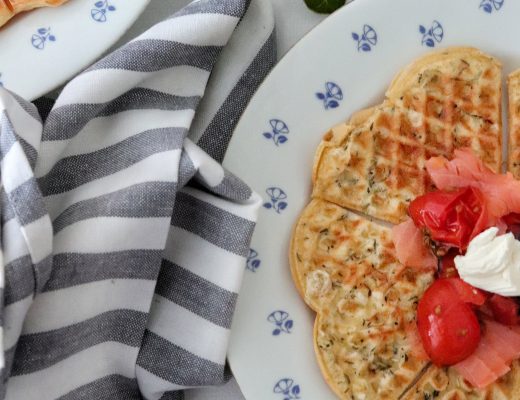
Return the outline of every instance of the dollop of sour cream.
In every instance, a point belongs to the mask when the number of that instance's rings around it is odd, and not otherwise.
[[[516,296],[520,295],[520,241],[516,240],[512,233],[497,236],[499,230],[495,226],[481,233],[471,241],[464,256],[457,256],[454,261],[460,276],[463,280],[475,287],[491,292],[506,296]]]

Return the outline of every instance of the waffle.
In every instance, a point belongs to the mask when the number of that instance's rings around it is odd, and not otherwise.
[[[298,289],[305,301],[318,314],[315,322],[314,343],[318,360],[325,379],[341,399],[397,399],[427,364],[415,356],[407,333],[415,321],[417,300],[433,280],[433,272],[420,272],[402,267],[395,258],[389,228],[383,227],[331,203],[315,199],[306,207],[295,228],[290,254],[292,273]]]
[[[327,132],[317,151],[313,173],[314,187],[312,197],[326,200],[389,222],[397,223],[405,219],[409,201],[433,188],[424,168],[425,161],[432,156],[450,156],[455,148],[470,147],[492,170],[499,171],[501,166],[501,67],[498,61],[475,49],[467,48],[455,48],[426,55],[403,70],[393,81],[382,104]]]
[[[398,223],[405,219],[409,201],[434,188],[424,168],[426,160],[433,156],[450,157],[456,147],[470,147],[494,172],[501,170],[501,66],[497,60],[473,48],[452,48],[424,56],[407,67],[392,81],[382,104],[354,114],[349,121],[336,126],[326,133],[316,152],[312,174],[313,187],[312,198],[295,225],[290,250],[290,262],[293,279],[302,298],[317,314],[314,330],[314,345],[321,370],[328,384],[341,399],[458,399],[463,400],[519,398],[520,367],[514,363],[511,372],[485,390],[470,388],[453,369],[439,369],[424,362],[410,329],[415,329],[416,303],[434,278],[432,271],[412,270],[398,264],[388,228],[372,222],[369,218]]]
[[[422,400],[426,399],[433,400],[511,400],[520,398],[520,361],[516,360],[511,364],[511,371],[484,389],[477,389],[467,384],[452,368],[439,368],[432,365],[412,388],[402,397],[402,400]]]
[[[520,69],[511,74],[508,78],[507,84],[508,90],[508,118],[509,132],[508,155],[508,170],[513,174],[516,179],[520,179]]]
[[[68,0],[0,0],[0,27],[4,25],[13,17],[17,14],[22,12],[31,10],[36,8],[45,7],[55,7],[60,5],[66,2]]]
[[[14,12],[13,11],[8,5],[8,4],[1,0],[0,1],[0,26],[2,26],[14,16]]]

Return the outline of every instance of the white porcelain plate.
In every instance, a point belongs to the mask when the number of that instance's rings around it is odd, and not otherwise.
[[[309,200],[311,169],[314,152],[324,132],[333,125],[347,119],[354,111],[379,103],[394,74],[414,59],[431,50],[456,45],[475,46],[497,57],[503,62],[505,75],[520,66],[520,0],[356,0],[329,17],[293,48],[270,74],[251,101],[239,124],[227,154],[225,166],[238,174],[265,198],[252,243],[252,247],[233,325],[229,358],[232,369],[247,400],[327,400],[335,397],[322,378],[314,355],[312,333],[314,314],[305,305],[297,293],[291,278],[288,263],[288,249],[292,226],[303,208]]]
[[[0,30],[0,84],[22,96],[31,100],[47,93],[62,84],[98,58],[106,50],[117,41],[138,17],[150,0],[71,0],[58,8],[42,8],[17,16]]]

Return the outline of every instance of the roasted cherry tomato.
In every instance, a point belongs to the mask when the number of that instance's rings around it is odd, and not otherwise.
[[[466,249],[471,239],[487,228],[488,218],[484,197],[478,189],[472,187],[468,187],[452,192],[436,191],[419,197],[410,203],[409,212],[416,226],[427,230],[433,240],[445,244],[455,246],[462,250]]]
[[[478,345],[480,338],[480,327],[475,312],[470,304],[462,300],[460,295],[450,279],[438,279],[426,291],[418,304],[417,321],[419,333],[424,347],[432,362],[438,366],[451,365],[458,363],[472,354]]]
[[[506,325],[515,325],[520,323],[519,312],[520,307],[518,303],[513,298],[507,297],[502,296],[497,294],[493,294],[488,300],[488,305],[492,312],[493,316],[496,321]]]

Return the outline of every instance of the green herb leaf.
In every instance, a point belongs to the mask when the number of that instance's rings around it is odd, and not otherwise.
[[[327,14],[333,12],[345,4],[347,0],[304,0],[304,1],[308,8],[318,13],[322,13]]]

